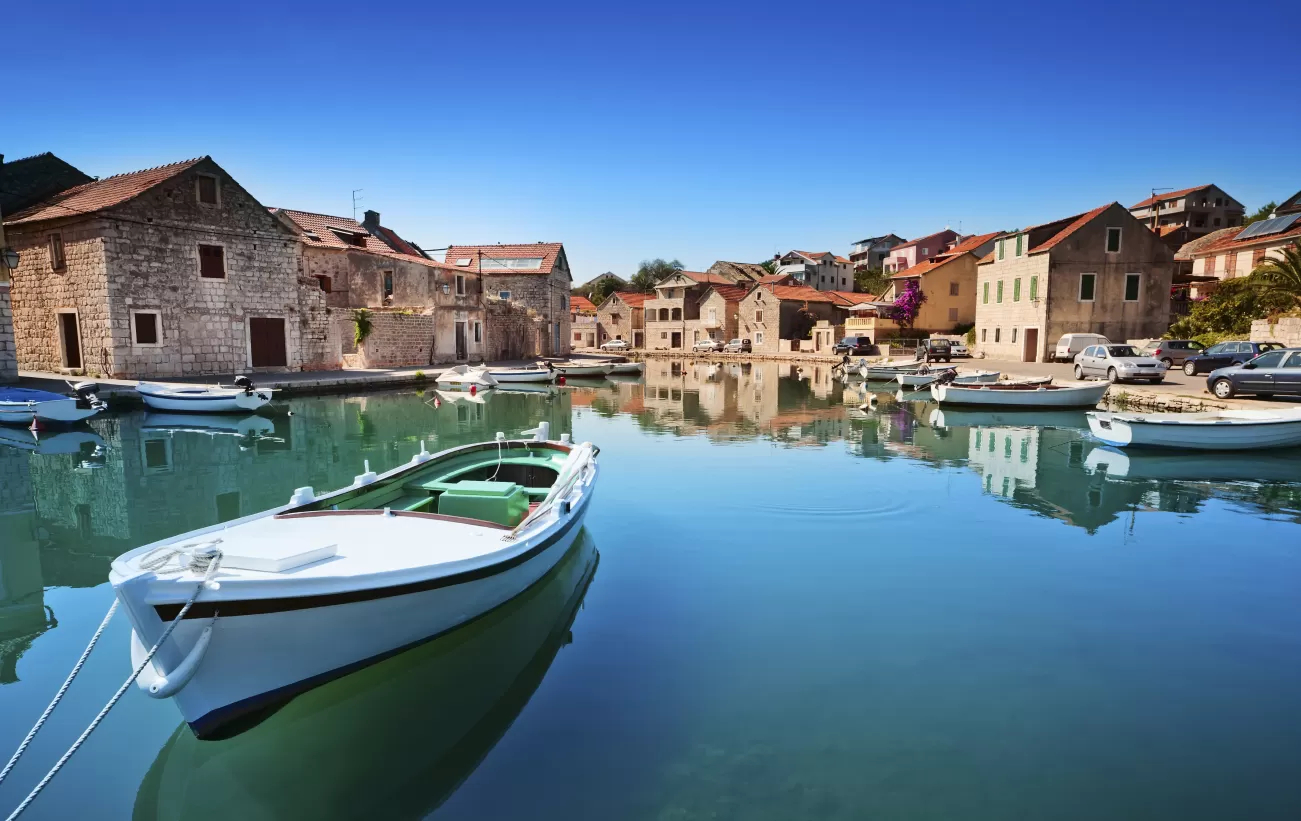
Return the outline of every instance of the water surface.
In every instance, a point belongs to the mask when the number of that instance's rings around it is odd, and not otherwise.
[[[603,475],[581,542],[545,581],[488,619],[300,697],[245,734],[220,742],[196,742],[173,707],[132,690],[28,813],[27,818],[370,817],[472,819],[1055,818],[1298,818],[1301,810],[1295,763],[1301,759],[1301,554],[1301,458],[1295,453],[1179,457],[1110,451],[1087,439],[1082,413],[1001,414],[938,410],[919,395],[879,394],[875,406],[818,367],[655,362],[643,382],[574,382],[559,391],[440,403],[417,391],[292,400],[270,419],[210,420],[133,412],[94,421],[93,432],[48,439],[36,449],[11,432],[0,443],[0,749],[6,758],[59,685],[112,600],[105,578],[111,558],[138,544],[282,503],[296,485],[330,488],[409,459],[424,442],[431,451],[551,421],[552,429],[600,444]],[[119,618],[23,762],[0,788],[0,812],[15,806],[129,673],[126,620]]]

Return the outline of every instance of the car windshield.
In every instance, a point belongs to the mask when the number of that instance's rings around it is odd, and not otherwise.
[[[1111,345],[1106,348],[1110,356],[1115,357],[1137,357],[1141,355],[1132,345]]]

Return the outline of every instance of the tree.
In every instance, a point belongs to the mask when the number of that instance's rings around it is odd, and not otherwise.
[[[889,284],[889,276],[881,269],[866,269],[855,271],[855,287],[857,291],[880,296],[887,288]]]
[[[683,264],[677,260],[666,261],[659,258],[651,260],[645,260],[640,263],[637,273],[631,278],[629,285],[634,292],[650,293],[658,283],[668,276],[683,269]]]
[[[591,287],[589,297],[594,304],[599,305],[612,293],[617,290],[617,284],[612,278],[606,277],[601,277]]]
[[[811,332],[818,319],[809,311],[806,303],[794,316],[791,322],[790,331],[792,339],[807,339],[811,338]]]
[[[778,266],[776,260],[772,259],[767,259],[757,264],[761,267],[769,274],[775,274]]]
[[[1291,245],[1282,249],[1282,258],[1266,257],[1251,273],[1249,279],[1267,295],[1281,300],[1290,299],[1293,307],[1301,306],[1301,242],[1295,242]]]
[[[1219,336],[1242,336],[1249,333],[1252,321],[1292,307],[1296,304],[1295,297],[1279,291],[1271,291],[1253,276],[1223,280],[1208,298],[1195,304],[1188,315],[1171,324],[1167,338],[1186,339],[1198,339],[1204,343]]]
[[[1243,225],[1245,226],[1264,219],[1268,218],[1278,205],[1272,201],[1261,207],[1258,211],[1244,219]]]
[[[928,299],[920,288],[916,279],[909,280],[903,292],[898,296],[893,304],[892,318],[902,329],[911,329],[919,313],[921,307]]]

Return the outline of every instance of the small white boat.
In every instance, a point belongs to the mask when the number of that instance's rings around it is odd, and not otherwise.
[[[909,362],[890,362],[873,365],[864,364],[859,366],[859,373],[866,381],[894,381],[900,373],[917,373],[922,367],[923,363],[919,361],[911,361]]]
[[[513,599],[549,573],[577,538],[598,480],[597,447],[548,440],[549,426],[544,421],[529,439],[487,441],[431,454],[423,449],[405,464],[378,475],[368,468],[347,487],[319,496],[310,487],[298,488],[284,506],[165,539],[130,551],[113,562],[110,581],[132,624],[132,666],[144,669],[135,682],[154,699],[172,697],[196,736],[212,736],[236,719],[440,635]]]
[[[41,390],[17,387],[0,387],[0,424],[28,426],[35,422],[53,424],[71,424],[93,417],[107,408],[107,403],[97,397],[98,385],[92,382],[81,382],[71,386],[76,395],[65,395]]]
[[[610,369],[607,375],[620,376],[640,376],[644,371],[645,366],[643,362],[625,361],[627,362],[616,362],[610,363]]]
[[[510,367],[490,368],[485,365],[481,365],[480,370],[486,371],[496,384],[537,383],[547,383],[555,379],[555,374],[547,368],[538,366],[511,368]]]
[[[1094,437],[1107,444],[1118,447],[1145,447],[1199,450],[1253,450],[1301,446],[1301,409],[1279,410],[1226,410],[1204,413],[1137,413],[1096,411],[1087,414],[1090,430]]]
[[[598,377],[607,375],[612,372],[613,366],[606,362],[595,361],[585,362],[565,361],[567,362],[552,362],[547,364],[560,375],[569,376],[589,376]]]
[[[1109,382],[1076,386],[998,384],[976,385],[958,385],[936,384],[930,387],[932,396],[938,404],[972,405],[1032,408],[1047,407],[1092,407],[1099,403],[1109,387]]]
[[[155,410],[176,411],[191,413],[250,413],[264,406],[272,400],[274,389],[257,388],[245,375],[234,378],[234,386],[204,386],[179,384],[140,382],[135,389],[148,407]]]
[[[927,372],[899,373],[896,378],[903,387],[916,389],[930,385],[946,373],[951,371],[958,374],[948,382],[951,384],[978,384],[997,383],[1002,373],[995,371],[980,371],[965,373],[957,373],[955,369],[944,368]]]
[[[447,389],[468,391],[473,387],[476,391],[490,389],[497,385],[496,379],[490,375],[486,367],[473,367],[466,365],[458,365],[443,372],[436,378],[436,383],[439,387]]]

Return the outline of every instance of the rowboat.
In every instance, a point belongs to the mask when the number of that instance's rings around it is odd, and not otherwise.
[[[1301,463],[1293,452],[1231,452],[1183,451],[1168,449],[1140,449],[1118,450],[1108,446],[1097,446],[1087,453],[1084,466],[1088,472],[1110,479],[1130,481],[1166,481],[1170,480],[1244,482],[1301,482]]]
[[[618,375],[622,376],[633,375],[641,375],[644,371],[645,365],[641,362],[626,361],[607,363],[611,366],[608,375]]]
[[[1104,443],[1117,447],[1145,447],[1199,450],[1253,450],[1301,446],[1301,409],[1279,410],[1223,410],[1205,413],[1156,413],[1092,412],[1087,415],[1091,434]]]
[[[923,373],[919,371],[911,373],[901,372],[895,377],[901,385],[908,388],[920,388],[931,384],[948,372],[956,373],[956,369],[941,369]],[[950,384],[984,384],[998,382],[1001,375],[998,371],[979,371],[963,374],[958,374],[949,381]]]
[[[470,776],[509,729],[544,680],[556,656],[583,634],[571,634],[585,594],[599,567],[599,553],[585,530],[553,570],[525,592],[492,612],[437,639],[293,699],[256,726],[218,743],[199,740],[181,725],[163,745],[136,792],[133,818],[160,821],[222,821],[232,818],[422,818],[431,815]]]
[[[17,387],[0,387],[0,424],[15,425],[30,425],[34,422],[53,424],[70,424],[93,417],[107,408],[107,403],[97,397],[98,385],[92,382],[81,382],[71,386],[75,395],[65,395],[43,390]]]
[[[860,365],[859,370],[860,375],[866,380],[873,381],[894,381],[900,373],[917,373],[921,368],[923,364],[920,360],[903,363],[896,362],[873,365]]]
[[[554,369],[558,374],[566,376],[604,376],[612,373],[613,367],[610,363],[593,361],[589,362],[577,362],[567,361],[565,362],[547,362],[548,366]]]
[[[1077,386],[994,384],[975,386],[936,384],[930,387],[932,396],[938,404],[973,405],[1031,408],[1040,407],[1092,407],[1098,404],[1108,389],[1109,383],[1102,383]]]
[[[934,408],[927,419],[931,426],[944,428],[963,427],[1054,428],[1080,430],[1088,428],[1083,410],[1045,410],[1041,408],[991,407],[986,408],[949,405],[945,408]]]
[[[236,719],[444,633],[513,599],[552,569],[575,541],[594,491],[598,472],[594,445],[549,440],[545,421],[526,439],[498,439],[429,454],[423,447],[409,462],[378,475],[368,468],[346,487],[318,496],[311,487],[297,488],[284,506],[147,544],[115,559],[109,579],[132,625],[132,668],[143,668],[135,682],[153,698],[172,698],[197,737],[214,736]]]
[[[155,410],[176,411],[191,413],[251,413],[271,402],[274,389],[258,388],[245,376],[239,376],[234,379],[234,386],[205,386],[140,382],[135,389],[148,407]]]
[[[496,379],[490,375],[486,367],[473,367],[466,365],[459,365],[443,371],[436,379],[436,384],[443,389],[468,391],[473,387],[476,391],[489,389],[497,385]]]
[[[555,374],[547,368],[536,366],[512,368],[507,367],[497,368],[489,368],[485,364],[479,368],[488,374],[496,384],[530,383],[547,383],[555,379]]]

